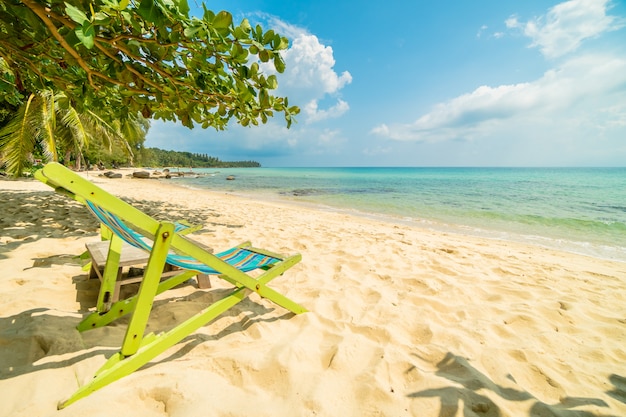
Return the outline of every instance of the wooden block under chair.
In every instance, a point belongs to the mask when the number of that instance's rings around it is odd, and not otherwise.
[[[150,254],[145,251],[123,242],[122,246],[115,291],[111,301],[114,302],[119,300],[121,286],[133,283],[137,283],[141,282],[143,278],[143,274],[134,276],[128,272],[125,276],[123,272],[124,267],[136,267],[143,268],[148,262]],[[101,282],[103,279],[103,273],[108,254],[110,241],[104,241],[87,243],[86,248],[91,260],[91,268],[89,274],[89,279],[98,278]],[[209,275],[203,274],[198,274],[196,278],[198,284],[198,288],[203,289],[211,288]],[[166,263],[162,277],[165,278],[176,274],[175,268]]]

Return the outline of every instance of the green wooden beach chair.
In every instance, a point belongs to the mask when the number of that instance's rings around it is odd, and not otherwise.
[[[253,247],[247,242],[217,254],[212,254],[203,247],[177,231],[175,223],[156,220],[129,204],[114,196],[58,163],[49,163],[35,174],[36,178],[52,187],[58,192],[65,194],[84,204],[91,212],[112,234],[111,245],[96,309],[79,323],[78,330],[83,331],[103,326],[127,314],[131,316],[120,351],[112,356],[96,373],[91,381],[77,390],[69,399],[58,404],[62,408],[135,371],[160,354],[241,301],[253,291],[296,314],[307,312],[305,308],[267,286],[271,280],[282,274],[301,260],[299,253],[288,257]],[[167,332],[159,334],[144,334],[155,296],[199,274],[215,275],[235,286],[231,292]],[[108,268],[117,270],[122,241],[151,253],[137,295],[121,301],[112,302],[108,299],[114,290],[116,274],[106,274]],[[181,269],[177,274],[162,280],[162,273],[166,263]],[[254,276],[248,273],[255,270],[261,271]]]

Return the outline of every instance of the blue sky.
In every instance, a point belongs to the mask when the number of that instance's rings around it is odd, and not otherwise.
[[[285,95],[302,109],[291,129],[287,129],[281,116],[264,125],[245,129],[232,121],[227,131],[188,129],[179,124],[154,121],[145,145],[149,147],[204,153],[226,160],[256,160],[269,167],[316,166],[626,166],[626,2],[622,0],[519,1],[352,1],[327,1],[303,2],[230,0],[206,2],[209,10],[229,10],[237,22],[244,18],[289,37],[291,44],[284,56],[288,69],[280,76],[277,94]]]

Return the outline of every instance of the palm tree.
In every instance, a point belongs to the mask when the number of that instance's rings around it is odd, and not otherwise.
[[[59,153],[63,156],[65,164],[69,164],[72,155],[76,163],[76,168],[80,169],[84,160],[84,152],[90,141],[99,141],[110,150],[114,146],[123,148],[132,161],[132,146],[143,143],[149,126],[148,122],[139,115],[131,116],[126,120],[109,122],[99,114],[90,110],[79,113],[70,103],[65,95],[51,90],[44,90],[29,95],[26,101],[17,109],[8,123],[0,128],[0,163],[4,163],[9,174],[20,177],[35,149],[39,146],[46,161],[59,161]]]

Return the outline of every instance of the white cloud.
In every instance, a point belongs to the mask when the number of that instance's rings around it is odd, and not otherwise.
[[[320,108],[320,100],[336,97],[341,89],[352,81],[352,76],[348,71],[338,74],[334,69],[335,62],[332,47],[321,44],[316,36],[302,33],[295,37],[290,48],[283,55],[287,69],[280,77],[280,92],[290,97],[291,102],[300,105],[303,110],[301,114],[304,118],[305,123],[315,123],[326,119],[339,117],[349,110],[349,104],[338,97],[335,103],[327,108]]]
[[[305,123],[313,123],[326,119],[340,116],[350,109],[347,102],[338,97],[342,89],[352,82],[352,76],[348,71],[336,72],[334,68],[335,62],[333,48],[323,44],[316,36],[309,33],[304,29],[284,22],[272,16],[261,15],[277,32],[291,39],[290,47],[282,53],[286,66],[285,72],[279,75],[279,87],[278,94],[288,96],[291,104],[296,104],[304,110],[299,117],[304,119]],[[320,108],[320,102],[335,102],[327,108]],[[266,73],[276,73],[267,65],[262,67]]]
[[[339,117],[350,109],[348,103],[340,99],[338,99],[335,105],[325,110],[320,110],[318,107],[318,100],[312,100],[303,107],[303,112],[306,116],[306,122],[309,123],[318,122],[326,119]]]
[[[324,144],[333,143],[331,142],[336,142],[339,136],[340,136],[340,131],[338,130],[326,129],[320,133],[319,136],[319,143]]]
[[[482,38],[486,37],[487,39],[496,38],[494,39],[499,39],[505,36],[505,32],[499,32],[487,33],[487,30],[490,28],[486,25],[482,25],[478,31],[476,35],[477,38]]]
[[[505,20],[505,24],[507,28],[518,28],[523,25],[519,22],[516,16],[512,16]]]
[[[350,73],[345,71],[339,76],[333,69],[335,62],[332,47],[321,44],[315,35],[310,35],[302,34],[294,39],[291,46],[283,55],[288,69],[285,74],[281,79],[290,87],[304,90],[311,90],[320,91],[324,93],[335,93],[353,80]]]
[[[624,115],[626,108],[626,57],[599,53],[591,54],[574,53],[585,39],[599,36],[603,33],[620,27],[621,21],[607,14],[608,4],[607,0],[571,0],[559,4],[548,10],[546,15],[522,24],[517,16],[512,16],[504,22],[508,28],[521,28],[545,56],[551,58],[568,54],[567,58],[534,81],[495,86],[481,86],[473,91],[436,105],[427,113],[420,116],[412,123],[396,124],[386,123],[372,128],[371,133],[385,138],[404,141],[441,142],[451,140],[472,140],[476,139],[518,137],[522,131],[526,134],[556,135],[565,131],[580,136],[572,126],[583,127],[595,132],[612,132],[615,138],[618,129],[623,129]]]
[[[438,104],[428,113],[420,117],[414,123],[394,125],[382,124],[372,129],[371,133],[396,140],[435,142],[456,139],[472,139],[487,136],[500,129],[505,121],[510,125],[522,125],[526,122],[539,123],[555,126],[569,119],[571,114],[578,114],[580,124],[586,119],[590,120],[599,115],[606,125],[619,123],[617,106],[624,110],[626,97],[626,59],[601,55],[588,55],[570,60],[559,67],[548,71],[539,79],[532,82],[498,86],[494,87],[482,86],[470,93],[462,95],[446,102]],[[593,123],[602,123],[596,118]]]
[[[524,34],[532,39],[531,47],[539,47],[543,55],[549,58],[554,58],[565,55],[577,49],[584,40],[596,37],[605,32],[618,29],[623,25],[622,21],[613,16],[607,14],[609,0],[571,0],[556,5],[548,10],[547,14],[524,23],[520,22],[514,15],[505,21],[507,28],[522,29]]]

